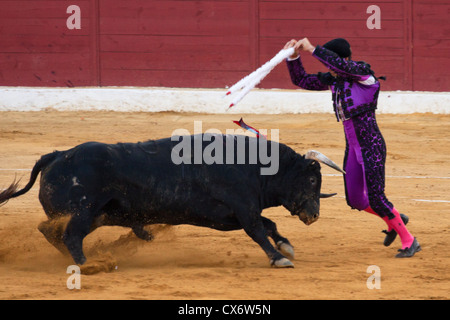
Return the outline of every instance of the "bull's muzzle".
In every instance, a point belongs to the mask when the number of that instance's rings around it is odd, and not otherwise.
[[[299,215],[299,219],[307,225],[311,224],[319,219],[319,210],[320,206],[318,201],[311,199],[307,201],[306,201],[298,215]]]
[[[320,205],[318,200],[309,199],[302,202],[284,202],[283,205],[286,209],[290,211],[291,215],[298,216],[301,221],[307,225],[309,225],[318,220],[320,209],[319,211]]]
[[[310,225],[319,219],[319,212],[311,214],[307,214],[303,212],[299,214],[299,219],[304,223],[307,225]]]

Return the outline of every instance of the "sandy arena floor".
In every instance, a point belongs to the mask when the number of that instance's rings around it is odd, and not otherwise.
[[[342,178],[328,167],[323,167],[323,193],[338,192],[338,196],[321,201],[321,219],[308,227],[281,207],[266,210],[263,214],[275,221],[281,234],[288,238],[295,248],[295,269],[271,269],[266,254],[242,231],[223,232],[188,225],[155,228],[156,238],[150,243],[128,236],[129,229],[118,227],[102,227],[85,238],[84,247],[88,260],[114,264],[114,271],[81,276],[81,289],[68,290],[66,268],[74,263],[49,244],[37,229],[37,225],[46,218],[38,199],[39,182],[25,195],[11,200],[0,208],[0,299],[290,299],[450,299],[450,116],[423,114],[409,115],[379,115],[378,120],[388,146],[386,194],[398,209],[410,217],[409,230],[418,238],[423,250],[410,259],[394,259],[401,244],[398,238],[390,248],[382,246],[384,222],[372,215],[352,210],[346,205]],[[108,143],[141,141],[171,136],[173,129],[184,128],[194,134],[194,121],[203,120],[203,131],[214,127],[222,131],[237,128],[230,120],[240,120],[238,115],[217,115],[161,113],[71,112],[49,110],[41,112],[0,112],[0,188],[5,188],[17,177],[22,178],[21,187],[28,181],[29,171],[41,155],[57,150],[65,150],[83,142],[94,140]],[[300,153],[316,148],[341,165],[345,146],[341,123],[336,122],[333,114],[285,115],[242,115],[245,121],[256,128],[279,129],[280,141],[287,144]],[[367,281],[371,273],[366,272],[370,265],[379,266],[381,273],[381,289],[368,289]]]

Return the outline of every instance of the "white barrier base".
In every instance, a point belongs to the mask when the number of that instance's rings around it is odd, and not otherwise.
[[[128,112],[160,112],[164,111],[208,113],[256,114],[313,113],[328,113],[333,112],[330,91],[318,92],[300,90],[256,89],[252,90],[239,104],[228,110],[230,103],[230,98],[224,96],[228,89],[194,89],[150,87],[143,88],[133,87],[106,87],[64,88],[14,87],[0,87],[0,111],[39,111],[49,108],[61,111],[89,111],[102,110]],[[397,91],[393,92],[380,92],[377,113],[398,114],[423,113],[450,114],[450,92],[420,92]]]

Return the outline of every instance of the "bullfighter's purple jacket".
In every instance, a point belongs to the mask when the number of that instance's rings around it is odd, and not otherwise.
[[[326,90],[331,89],[332,93],[333,105],[338,121],[348,119],[354,116],[377,108],[377,103],[380,86],[373,74],[369,65],[364,62],[348,61],[340,57],[333,52],[318,45],[313,53],[315,57],[331,70],[337,73],[338,77],[334,79],[329,73],[307,74],[304,69],[300,58],[288,62],[288,66],[293,83],[307,90]]]
[[[333,52],[318,45],[312,55],[337,74],[336,78],[329,73],[307,74],[304,69],[300,57],[292,60],[288,59],[287,64],[292,82],[299,87],[309,90],[326,90],[331,89],[334,109],[337,119],[342,121],[346,139],[346,148],[344,162],[344,169],[346,173],[344,179],[347,203],[353,208],[360,210],[364,210],[370,207],[374,211],[381,217],[387,216],[391,218],[395,217],[392,212],[393,206],[386,197],[384,193],[385,185],[385,173],[386,145],[376,121],[375,114],[380,86],[379,82],[367,63],[343,59]]]

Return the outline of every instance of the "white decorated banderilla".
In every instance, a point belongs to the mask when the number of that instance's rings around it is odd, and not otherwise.
[[[230,108],[234,106],[241,101],[246,94],[263,80],[276,66],[294,53],[294,48],[289,48],[287,49],[283,49],[277,53],[274,57],[259,68],[239,81],[237,83],[230,87],[226,95],[237,93],[229,107]]]

